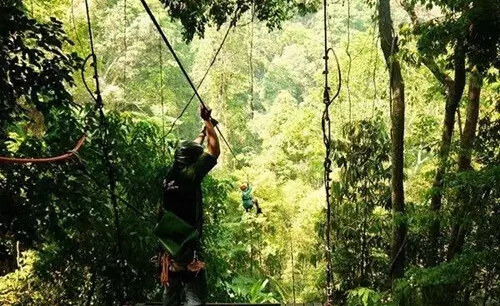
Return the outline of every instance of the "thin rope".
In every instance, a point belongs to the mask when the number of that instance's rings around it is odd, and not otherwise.
[[[457,122],[459,130],[459,135],[461,139],[462,137],[462,132],[463,134],[462,126],[461,113],[460,109],[460,105],[459,104],[456,111],[457,115]]]
[[[123,0],[123,22],[124,26],[123,35],[123,54],[124,58],[123,65],[123,77],[122,75],[123,80],[124,96],[124,100],[126,99],[127,93],[127,88],[126,84],[127,78],[127,55],[128,51],[127,30],[128,23],[127,14],[127,0]]]
[[[378,65],[378,50],[379,52],[378,45],[379,38],[380,37],[376,36],[374,46],[375,44],[375,57],[373,70],[372,75],[373,91],[372,110],[372,117],[374,116],[376,99],[377,99],[377,89],[376,76]]]
[[[326,201],[326,229],[325,238],[326,242],[325,255],[326,262],[327,298],[328,303],[333,303],[334,296],[333,285],[332,257],[333,248],[330,237],[331,217],[331,191],[330,178],[332,162],[330,158],[331,152],[331,123],[329,111],[329,107],[340,92],[341,86],[341,74],[339,62],[334,50],[328,47],[327,0],[323,0],[323,15],[324,37],[324,90],[323,97],[324,109],[322,117],[322,123],[323,141],[325,148],[324,171],[324,182]],[[330,88],[328,82],[328,76],[329,72],[328,63],[328,56],[330,51],[333,54],[337,65],[338,75],[338,84],[337,91],[332,99],[330,97]]]
[[[102,140],[104,160],[107,166],[107,170],[109,185],[109,191],[113,209],[115,228],[115,234],[116,242],[115,251],[117,255],[117,259],[119,266],[122,266],[121,237],[121,229],[118,210],[118,202],[116,192],[116,183],[114,170],[111,161],[108,139],[108,128],[106,122],[99,83],[98,66],[97,57],[95,53],[93,38],[91,21],[88,0],[85,0],[85,4],[88,30],[91,54],[86,60],[91,56],[93,60],[92,65],[94,69],[94,80],[96,88],[95,92],[95,96],[91,94],[95,101],[99,114],[100,120],[100,124],[103,129]],[[126,296],[126,292],[120,291],[122,275],[117,288],[117,294],[120,304],[123,304],[124,296]]]
[[[71,22],[73,30],[74,33],[78,43],[81,48],[83,47],[83,45],[81,41],[80,37],[76,28],[75,18],[74,13],[74,0],[72,0],[71,5]]]
[[[376,19],[374,19],[373,24],[373,26],[371,32],[371,41],[372,47],[370,53],[370,58],[369,63],[374,63],[374,65],[372,71],[370,71],[370,68],[368,64],[367,66],[366,73],[368,76],[367,85],[366,90],[368,91],[371,81],[373,88],[374,86],[374,92],[372,100],[372,107],[371,116],[373,119],[375,108],[376,89],[375,76],[377,65],[377,58],[378,54],[377,41],[378,37],[376,34]]]
[[[160,93],[161,114],[162,128],[162,138],[161,142],[162,148],[162,153],[165,158],[166,152],[166,145],[165,124],[164,114],[165,114],[164,108],[164,104],[163,77],[163,53],[162,49],[163,47],[161,42],[161,38],[160,37],[159,44],[159,55],[160,77],[159,85]]]
[[[351,101],[350,82],[350,78],[352,62],[352,57],[350,53],[350,39],[351,33],[350,29],[351,11],[351,5],[350,0],[347,0],[347,38],[346,53],[348,57],[348,66],[346,82],[346,86],[348,99],[349,111],[349,122],[353,121],[352,120],[352,105]]]
[[[219,54],[221,51],[232,28],[234,27],[234,23],[235,19],[233,19],[229,25],[223,38],[212,58],[212,59],[199,82],[196,89],[200,89],[204,82],[210,70],[215,63]],[[181,112],[176,118],[171,125],[168,131],[164,137],[165,139],[172,132],[176,124],[184,114],[196,96],[195,92],[193,94],[188,102],[184,107]],[[236,14],[235,17],[236,19]]]
[[[157,30],[160,34],[163,40],[170,52],[174,58],[178,66],[188,82],[198,100],[203,107],[208,109],[207,105],[203,100],[194,84],[188,74],[183,65],[162,29],[151,10],[150,9],[145,0],[140,0],[144,8]],[[239,165],[241,166],[241,161],[237,157],[232,148],[218,126],[215,126],[215,128],[219,134],[225,144]],[[228,28],[224,41],[231,27],[233,26],[234,22],[231,22]],[[186,106],[181,114],[178,118],[180,118],[187,108],[191,100]],[[238,9],[236,9],[235,14],[236,19]],[[244,173],[248,176],[248,175],[244,169],[242,169]],[[216,61],[214,59],[211,65]],[[221,51],[219,49],[217,53]],[[220,48],[222,48],[222,43]]]
[[[251,21],[250,25],[251,25],[250,47],[250,58],[249,62],[250,66],[250,94],[251,92],[250,102],[251,118],[255,117],[254,116],[254,74],[253,59],[253,55],[254,33],[254,15],[255,13],[254,0],[252,0],[251,13]]]
[[[150,216],[145,215],[144,212],[139,209],[126,200],[124,198],[117,195],[117,199],[121,202],[128,208],[139,216],[145,221],[149,222],[153,227],[156,223],[156,219],[155,219]],[[90,173],[87,168],[86,165],[83,160],[82,161],[81,159],[83,168],[81,170],[83,171],[83,175],[95,182],[97,187],[102,190],[102,182]]]

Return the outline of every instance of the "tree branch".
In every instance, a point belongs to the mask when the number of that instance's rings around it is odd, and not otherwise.
[[[436,62],[432,59],[422,56],[421,59],[423,64],[428,68],[438,81],[448,88],[453,85],[453,80],[450,76],[440,69]],[[402,0],[401,5],[409,16],[414,26],[420,26],[420,21],[417,15],[413,5],[406,0]]]

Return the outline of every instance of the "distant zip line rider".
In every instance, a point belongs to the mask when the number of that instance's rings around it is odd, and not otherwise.
[[[220,146],[214,127],[215,120],[211,119],[211,110],[201,106],[200,115],[204,122],[204,128],[196,140],[181,142],[175,152],[173,164],[164,181],[164,199],[160,219],[170,216],[171,220],[179,220],[176,222],[165,221],[163,225],[167,233],[167,237],[162,244],[166,249],[160,257],[161,281],[164,286],[163,305],[202,305],[206,303],[207,293],[207,286],[201,247],[200,243],[203,223],[203,212],[201,183],[203,179],[215,166],[220,153]],[[172,243],[175,239],[184,234],[186,228],[191,228],[196,235],[190,235],[193,241],[192,243]],[[206,137],[207,147],[205,153],[202,145]],[[160,221],[157,227],[162,226]]]
[[[258,200],[253,198],[251,192],[252,194],[253,189],[252,188],[249,184],[244,184],[240,186],[240,188],[242,192],[242,204],[246,212],[250,212],[254,205],[255,205],[258,214],[262,213],[262,212],[258,204]]]

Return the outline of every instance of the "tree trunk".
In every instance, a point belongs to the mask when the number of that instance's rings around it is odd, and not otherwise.
[[[458,158],[458,171],[460,172],[472,170],[471,161],[471,156],[477,125],[479,113],[479,103],[482,84],[482,78],[478,75],[474,73],[469,77],[468,100],[465,127],[461,139],[460,150]],[[465,239],[466,229],[466,225],[462,223],[461,219],[464,215],[464,206],[467,201],[468,192],[465,190],[459,193],[460,197],[458,200],[458,214],[459,218],[453,226],[447,256],[448,261],[452,259],[455,255],[461,251]]]
[[[431,199],[430,209],[433,214],[433,220],[430,227],[430,245],[427,263],[428,266],[433,266],[438,264],[439,260],[439,255],[440,245],[439,241],[440,235],[440,226],[439,213],[441,208],[443,191],[443,178],[445,174],[447,166],[451,143],[455,121],[455,114],[461,98],[465,84],[465,55],[463,46],[459,43],[455,50],[454,56],[455,60],[455,76],[454,81],[445,82],[446,94],[446,99],[445,114],[442,133],[441,144],[438,156],[439,159],[433,182],[433,193]]]
[[[391,171],[392,176],[391,180],[392,194],[393,234],[391,245],[391,260],[390,275],[392,280],[403,277],[404,273],[405,257],[405,245],[407,228],[406,223],[403,218],[405,211],[403,180],[403,176],[404,158],[403,154],[404,146],[404,130],[405,108],[404,85],[399,61],[395,59],[393,55],[397,53],[398,49],[396,39],[393,35],[393,25],[390,8],[390,0],[380,0],[378,9],[379,19],[379,29],[381,46],[390,75],[391,105],[391,160],[392,164]]]

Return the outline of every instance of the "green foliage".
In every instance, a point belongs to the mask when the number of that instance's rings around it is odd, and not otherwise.
[[[130,302],[160,301],[161,293],[155,266],[149,262],[157,247],[151,231],[161,197],[161,182],[177,140],[194,138],[200,130],[196,99],[163,144],[162,135],[193,94],[171,56],[162,48],[160,67],[160,41],[139,1],[103,1],[91,1],[91,14],[111,150],[110,161],[116,175],[119,212],[124,268],[117,263],[114,217],[108,191],[107,162],[102,157],[102,128],[76,70],[81,62],[72,52],[84,57],[88,52],[84,1],[51,0],[22,5],[2,6],[0,32],[2,42],[0,63],[13,69],[0,69],[0,155],[31,156],[57,155],[73,145],[84,129],[88,136],[78,159],[51,165],[0,166],[0,300],[13,304],[114,304],[118,287],[124,286]],[[254,24],[250,15],[251,1],[149,2],[195,83],[199,81],[220,42],[225,28],[239,5],[237,22],[200,91],[240,161],[235,160],[223,145],[218,167],[204,182],[204,241],[210,302],[292,302],[294,291],[297,302],[324,302],[325,272],[323,236],[324,198],[322,179],[324,148],[321,140],[322,80],[322,12],[314,12],[319,1],[279,1],[271,3],[255,1]],[[391,290],[388,275],[392,220],[390,196],[387,75],[380,53],[372,8],[358,0],[349,2],[350,15],[344,3],[328,3],[330,42],[339,56],[344,85],[331,110],[334,146],[332,242],[337,303],[357,305],[398,304],[418,305],[437,292],[455,292],[454,302],[498,303],[498,193],[492,186],[498,186],[498,83],[494,83],[497,70],[490,68],[481,95],[480,123],[473,153],[473,170],[457,174],[452,160],[445,182],[442,221],[442,244],[447,247],[453,226],[460,223],[467,232],[461,255],[433,269],[422,269],[422,259],[428,246],[426,230],[430,219],[427,206],[443,113],[442,96],[444,88],[419,63],[423,56],[439,55],[436,61],[442,68],[452,68],[448,53],[459,38],[467,37],[468,61],[494,68],[492,53],[496,26],[485,27],[496,14],[478,13],[497,10],[495,1],[475,1],[468,8],[463,1],[424,1],[441,9],[428,11],[429,16],[419,29],[406,25],[399,28],[400,42],[406,45],[401,54],[405,86],[406,108],[405,137],[405,179],[406,219],[410,228],[407,240],[407,276]],[[243,213],[238,185],[250,181],[264,214]],[[397,7],[394,12],[396,24],[405,21],[408,16]],[[453,160],[458,152],[458,126],[451,146]],[[127,208],[125,203],[135,206],[145,217]],[[10,39],[10,28],[18,29],[16,39]],[[250,59],[253,63],[253,93],[251,89]],[[37,104],[30,93],[38,86]],[[22,265],[17,268],[18,242]],[[24,68],[31,72],[30,78],[23,76]],[[351,24],[348,43],[346,23]],[[84,75],[91,81],[91,68]]]
[[[64,32],[61,22],[53,18],[48,23],[40,23],[26,16],[19,1],[4,1],[0,7],[0,18],[1,22],[0,33],[0,97],[0,153],[6,154],[5,140],[8,140],[7,134],[12,123],[22,121],[30,133],[40,135],[43,121],[50,122],[51,111],[55,108],[60,112],[67,112],[71,108],[72,98],[67,88],[74,84],[72,74],[81,61],[75,53],[68,54],[63,52],[63,46],[72,43]]]
[[[334,220],[332,224],[335,244],[335,250],[333,254],[333,265],[339,292],[341,297],[351,288],[364,287],[384,288],[386,271],[388,262],[387,253],[388,247],[386,234],[390,228],[390,215],[387,209],[390,208],[390,190],[388,186],[390,175],[388,160],[389,148],[389,139],[383,123],[379,118],[372,121],[360,121],[345,125],[343,131],[343,139],[335,140],[332,145],[333,149],[333,161],[339,167],[332,183],[332,194],[335,207],[332,215]],[[351,292],[349,298],[353,299],[356,295],[365,300],[369,293]]]
[[[278,302],[273,293],[271,292],[266,292],[269,283],[269,279],[265,279],[264,281],[256,280],[240,276],[233,279],[231,283],[225,283],[230,297],[233,302],[245,302],[257,304],[262,303],[274,303]]]
[[[366,306],[385,305],[382,302],[381,295],[377,292],[368,288],[361,287],[349,291],[348,298],[348,305],[357,306]]]
[[[39,258],[38,254],[34,251],[27,251],[19,254],[18,267],[15,272],[0,277],[0,296],[3,305],[23,305],[34,304],[39,305],[56,304],[58,301],[57,296],[61,293],[58,288],[42,282],[39,277],[37,277],[34,265],[35,265]]]
[[[499,65],[498,51],[500,50],[500,38],[498,31],[492,30],[499,27],[500,4],[495,1],[433,1],[418,1],[412,0],[402,2],[407,11],[415,11],[419,5],[425,6],[425,10],[432,12],[435,7],[439,8],[443,17],[429,18],[418,20],[414,26],[403,25],[401,29],[405,41],[411,35],[415,36],[419,56],[425,58],[440,58],[445,69],[453,67],[454,58],[450,52],[454,47],[463,45],[471,65],[476,67],[479,71],[486,73],[490,66],[498,69]],[[420,18],[420,16],[415,16],[410,18]]]
[[[261,21],[265,21],[268,27],[271,29],[279,28],[283,22],[298,13],[304,14],[315,11],[319,3],[315,0],[311,1],[281,0],[270,3],[261,1],[210,1],[182,2],[166,0],[161,0],[172,19],[179,19],[183,25],[185,38],[190,42],[195,34],[204,35],[206,26],[211,23],[218,27],[229,21],[234,21],[235,24],[242,16],[254,6],[255,17]]]

